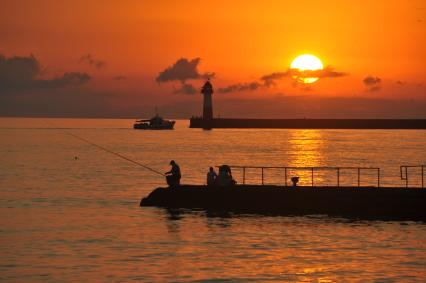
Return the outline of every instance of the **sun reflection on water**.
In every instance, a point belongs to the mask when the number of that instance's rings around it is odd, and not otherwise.
[[[292,157],[290,160],[289,166],[298,167],[311,167],[320,166],[322,162],[323,155],[322,154],[324,145],[324,141],[322,137],[321,131],[317,130],[312,130],[309,129],[305,130],[297,130],[290,132],[290,136],[289,141]]]
[[[325,141],[320,130],[305,129],[303,130],[295,130],[290,132],[289,142],[290,148],[290,157],[288,166],[293,167],[313,167],[324,166],[323,162],[324,158],[323,154],[325,145]],[[300,185],[306,185],[311,184],[311,170],[293,170],[289,170],[288,177],[298,176],[300,179]],[[321,172],[314,172],[316,181],[324,181]]]

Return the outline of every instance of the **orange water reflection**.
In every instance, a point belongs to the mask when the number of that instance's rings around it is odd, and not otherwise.
[[[289,161],[289,166],[298,167],[310,167],[321,166],[323,158],[324,141],[320,130],[312,130],[309,129],[305,130],[295,130],[290,132],[289,143],[290,149],[292,152],[292,157]]]
[[[290,132],[289,143],[291,154],[288,166],[295,167],[316,167],[324,165],[324,150],[326,141],[324,139],[321,130],[306,129],[304,130],[295,130]],[[312,172],[309,170],[295,170],[293,169],[288,172],[289,179],[293,176],[298,176],[300,179],[300,185],[312,185]],[[324,172],[314,171],[314,183],[323,182],[324,180]]]

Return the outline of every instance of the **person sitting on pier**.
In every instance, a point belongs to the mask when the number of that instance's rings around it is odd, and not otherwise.
[[[171,187],[176,187],[180,185],[181,173],[179,165],[173,160],[171,160],[170,163],[171,167],[172,166],[171,170],[165,173],[166,175],[167,184]]]
[[[219,167],[219,173],[217,179],[217,184],[222,187],[225,187],[231,185],[235,185],[236,183],[235,179],[234,181],[233,179],[230,166],[226,165],[223,165]]]
[[[211,167],[210,166],[209,171],[207,174],[207,186],[212,186],[216,185],[216,182],[217,176],[216,172],[215,172],[213,167]]]

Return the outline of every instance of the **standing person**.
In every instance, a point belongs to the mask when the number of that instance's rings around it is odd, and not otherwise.
[[[214,186],[216,182],[217,175],[212,166],[211,168],[210,166],[209,171],[207,174],[207,186]]]
[[[169,186],[171,187],[180,185],[181,173],[179,165],[173,160],[171,160],[170,163],[171,167],[172,166],[171,170],[165,173],[166,175],[166,179]]]

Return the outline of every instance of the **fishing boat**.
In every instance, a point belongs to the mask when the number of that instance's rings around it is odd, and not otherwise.
[[[145,119],[137,120],[134,125],[133,124],[134,129],[155,130],[172,130],[174,126],[175,122],[176,121],[170,120],[166,120],[157,114],[152,118],[150,119]]]

